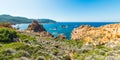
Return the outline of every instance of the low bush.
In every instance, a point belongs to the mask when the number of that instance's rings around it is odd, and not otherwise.
[[[26,42],[35,41],[36,40],[35,37],[31,37],[31,36],[19,33],[17,33],[18,38],[21,39],[22,42]]]
[[[13,42],[15,37],[16,38],[17,38],[17,34],[15,30],[8,28],[0,28],[0,42],[5,43]]]
[[[24,49],[28,48],[29,46],[23,43],[15,42],[14,43],[4,44],[1,48],[0,46],[0,51],[4,51],[5,49],[10,48],[17,50]]]

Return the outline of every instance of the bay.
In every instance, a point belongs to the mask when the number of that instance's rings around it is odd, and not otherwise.
[[[56,37],[60,34],[64,34],[67,38],[68,39],[72,38],[71,37],[71,34],[74,28],[76,28],[82,25],[88,25],[96,27],[98,27],[108,24],[120,23],[118,22],[59,22],[57,23],[47,23],[49,24],[45,23],[44,22],[43,26],[47,31],[48,32],[52,34],[52,36],[53,34],[55,38]],[[18,28],[21,30],[23,30],[27,29],[28,25],[31,24],[31,23],[27,24],[19,24],[13,25],[13,27]]]

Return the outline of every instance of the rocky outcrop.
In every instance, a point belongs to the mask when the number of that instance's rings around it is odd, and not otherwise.
[[[53,37],[53,35],[47,32],[43,26],[44,25],[39,24],[35,19],[32,23],[32,24],[29,25],[27,29],[28,30],[30,31],[39,33],[41,37],[42,36],[43,38],[43,36],[46,37]]]
[[[11,24],[9,23],[0,23],[0,28],[4,27],[7,28],[12,28]]]
[[[120,24],[110,24],[108,25],[102,26],[97,28],[89,26],[81,26],[77,28],[74,29],[72,33],[71,39],[74,40],[83,40],[87,43],[91,42],[95,44],[95,45],[102,44],[106,43],[110,41],[115,41],[120,38]]]
[[[32,24],[29,25],[27,29],[28,30],[30,30],[34,32],[39,32],[46,31],[43,26],[44,25],[39,24],[35,19],[32,23]]]

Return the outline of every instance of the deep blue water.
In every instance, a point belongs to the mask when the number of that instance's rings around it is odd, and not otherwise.
[[[50,33],[56,37],[57,36],[60,34],[64,34],[67,38],[68,39],[70,39],[71,33],[73,29],[79,27],[81,25],[88,25],[92,26],[97,27],[108,24],[112,24],[117,23],[119,22],[62,22],[58,23],[53,23],[47,24],[43,24],[44,28]],[[16,25],[15,26],[15,27],[19,27],[21,31],[22,30],[25,30],[27,28],[29,24],[18,24]]]

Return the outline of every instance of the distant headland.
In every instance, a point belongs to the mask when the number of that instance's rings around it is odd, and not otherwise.
[[[0,22],[4,22],[2,23],[7,22],[15,24],[26,23],[30,23],[34,20],[36,20],[40,23],[56,23],[56,21],[49,19],[31,19],[24,17],[14,16],[3,14],[5,15],[0,15]]]

